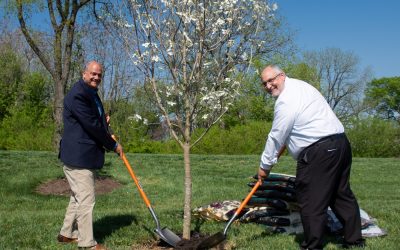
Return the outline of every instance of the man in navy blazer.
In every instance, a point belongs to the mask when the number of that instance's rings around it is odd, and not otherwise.
[[[62,228],[57,238],[59,242],[68,243],[77,242],[79,247],[98,249],[105,249],[102,245],[98,244],[94,238],[93,231],[92,215],[95,202],[95,182],[96,170],[101,169],[104,163],[105,150],[112,150],[121,155],[123,153],[122,148],[111,136],[108,130],[108,122],[106,118],[102,103],[97,93],[98,87],[100,85],[103,71],[102,65],[94,61],[92,61],[87,64],[80,80],[74,85],[64,99],[64,109],[63,114],[64,130],[60,146],[60,159],[64,165],[63,169],[72,191],[69,204],[66,212]]]

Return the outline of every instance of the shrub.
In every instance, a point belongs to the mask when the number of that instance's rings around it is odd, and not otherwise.
[[[353,155],[359,157],[400,157],[400,133],[399,124],[392,121],[382,120],[375,118],[368,118],[366,119],[360,119],[354,120],[346,131],[352,146]]]
[[[192,148],[192,153],[197,154],[226,154],[230,155],[239,154],[260,154],[264,148],[265,140],[271,127],[271,123],[257,121],[253,121],[243,125],[237,125],[227,129],[225,129],[215,126],[208,132],[196,146]],[[124,147],[124,151],[135,153],[151,153],[174,154],[178,154],[182,153],[182,149],[175,140],[171,139],[164,141],[153,141],[147,138],[140,138],[136,137],[129,140]],[[196,140],[205,129],[197,129],[193,135],[192,141]]]
[[[230,155],[237,154],[260,154],[264,148],[266,138],[271,127],[271,123],[259,121],[252,121],[242,125],[237,125],[225,130],[217,126],[213,127],[205,137],[194,147],[192,152],[198,154],[226,154]]]
[[[54,124],[50,118],[50,114],[44,115],[43,119],[35,119],[38,117],[24,111],[27,110],[19,110],[17,111],[13,111],[11,115],[4,118],[0,125],[0,149],[11,150],[25,150],[48,151],[52,150],[52,138],[54,129]]]

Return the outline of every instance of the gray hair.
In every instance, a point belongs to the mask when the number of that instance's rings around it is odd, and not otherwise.
[[[96,61],[93,60],[88,62],[84,65],[84,68],[82,72],[83,72],[87,71],[90,65],[95,63],[96,64],[100,65],[101,69],[104,70],[103,67],[104,66],[100,63]]]
[[[271,65],[267,65],[264,69],[269,68],[271,68],[276,74],[283,73],[285,72],[278,66],[273,64],[269,64]]]

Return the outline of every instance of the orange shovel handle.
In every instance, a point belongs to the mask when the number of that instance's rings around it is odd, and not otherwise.
[[[134,173],[134,172],[124,153],[122,153],[122,159],[130,175],[134,181],[139,191],[139,192],[147,207],[150,208],[151,206],[150,202],[140,184]]]
[[[256,191],[261,184],[262,182],[262,180],[258,180],[257,182],[250,192],[246,197],[239,207],[236,211],[234,215],[235,216],[239,215],[242,210],[247,204],[248,202]]]
[[[151,205],[149,200],[146,195],[134,173],[134,172],[131,166],[124,153],[122,153],[121,157],[131,177],[134,181],[138,189],[141,196],[147,207],[147,208],[151,209]],[[111,136],[117,143],[117,139],[115,135],[113,133]]]

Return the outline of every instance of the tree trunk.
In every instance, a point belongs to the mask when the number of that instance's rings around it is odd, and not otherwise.
[[[41,43],[32,36],[34,30],[29,29],[26,24],[24,14],[24,7],[27,3],[21,0],[17,0],[17,13],[22,33],[23,33],[29,45],[51,75],[54,82],[54,96],[53,117],[55,124],[55,128],[53,138],[53,147],[57,152],[59,149],[59,142],[61,138],[62,130],[62,123],[63,101],[65,94],[65,89],[67,85],[70,74],[70,69],[72,58],[72,47],[74,40],[75,22],[79,9],[87,4],[91,0],[71,1],[57,1],[47,0],[47,6],[52,29],[54,33],[53,52],[54,54],[52,59],[46,55],[44,51],[39,46]],[[63,33],[65,39],[63,48]]]
[[[184,181],[185,193],[184,206],[184,210],[183,231],[183,238],[186,239],[190,239],[191,223],[191,209],[192,187],[192,179],[191,175],[190,156],[190,146],[188,142],[183,145],[184,157],[185,178]]]
[[[54,104],[53,117],[55,124],[55,128],[53,136],[53,148],[58,152],[59,148],[59,144],[61,139],[62,131],[62,122],[63,102],[65,94],[64,91],[64,87],[67,84],[62,81],[64,80],[58,80],[54,82],[54,87],[55,91],[54,96]]]

